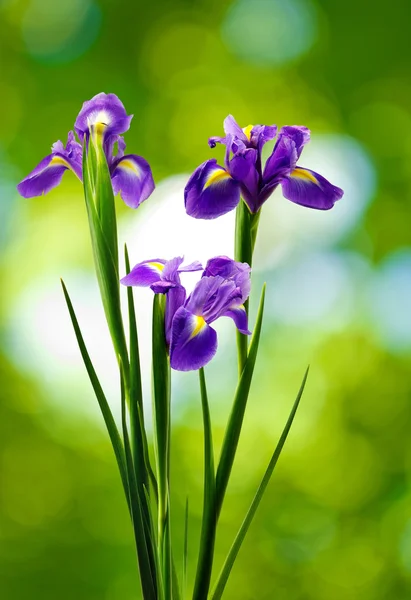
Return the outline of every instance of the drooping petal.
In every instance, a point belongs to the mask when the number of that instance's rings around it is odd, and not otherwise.
[[[251,269],[247,263],[241,263],[233,260],[226,256],[218,256],[208,260],[202,276],[219,276],[225,279],[234,281],[236,287],[241,290],[241,298],[239,304],[242,304],[248,297],[250,293],[251,285],[250,275]]]
[[[165,321],[165,331],[167,344],[170,345],[171,341],[171,332],[173,319],[176,312],[179,308],[183,306],[186,298],[186,291],[184,287],[180,285],[176,285],[178,286],[173,287],[168,290],[166,298]]]
[[[162,272],[166,263],[165,260],[156,258],[138,263],[130,272],[130,273],[121,279],[121,284],[128,286],[132,286],[147,287],[152,285],[161,280]]]
[[[216,159],[210,159],[198,167],[190,178],[185,188],[184,193],[186,211],[190,216],[203,219],[212,219],[221,216],[234,209],[237,205],[240,199],[240,189],[239,185],[224,168],[218,165]]]
[[[199,369],[204,366],[212,359],[216,352],[217,346],[217,335],[214,329],[208,325],[203,318],[192,313],[183,307],[180,307],[175,314],[172,324],[171,331],[170,354],[170,364],[173,369],[181,371],[187,371]]]
[[[307,127],[303,126],[284,126],[280,131],[280,136],[285,136],[291,139],[294,143],[296,148],[297,156],[297,160],[298,160],[304,147],[310,140],[310,131]]]
[[[257,202],[259,193],[259,174],[256,167],[257,155],[258,155],[257,150],[250,148],[242,152],[234,155],[230,162],[230,172],[235,179],[241,183],[241,193],[252,213],[257,212],[258,208]]]
[[[332,208],[337,200],[341,198],[344,193],[342,189],[333,185],[322,176],[308,169],[300,167],[296,167],[289,176],[284,178],[281,182],[284,197],[297,204],[311,208],[322,210],[328,210]]]
[[[113,163],[111,170],[111,174],[113,189],[115,194],[120,193],[123,200],[130,208],[137,208],[142,202],[148,198],[153,191],[155,186],[150,166],[146,160],[139,156],[128,154]]]
[[[46,194],[60,183],[63,175],[66,170],[71,170],[81,179],[81,164],[77,163],[61,153],[55,153],[47,156],[18,184],[17,189],[22,197],[29,198]]]
[[[122,103],[116,95],[111,93],[107,94],[101,93],[93,97],[91,100],[84,102],[75,123],[75,130],[80,140],[83,141],[84,136],[89,134],[92,128],[98,134],[103,136],[106,140],[109,135],[124,133],[129,129],[132,115],[127,115],[126,111]]]
[[[246,335],[250,335],[251,333],[248,328],[248,317],[244,305],[240,305],[238,306],[234,306],[227,310],[222,316],[226,316],[232,318],[238,330],[242,333]]]

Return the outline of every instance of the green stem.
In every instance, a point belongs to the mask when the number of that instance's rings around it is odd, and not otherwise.
[[[216,508],[216,483],[214,465],[214,458],[211,423],[205,377],[204,369],[200,368],[199,373],[203,418],[204,436],[204,483],[203,506],[203,514],[200,547],[194,591],[193,600],[206,600],[209,590],[212,570],[217,521]]]

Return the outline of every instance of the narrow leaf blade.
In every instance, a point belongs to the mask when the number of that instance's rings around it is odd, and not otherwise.
[[[223,593],[234,563],[245,537],[269,482],[279,458],[291,427],[299,405],[305,386],[309,370],[309,366],[306,371],[297,396],[283,431],[258,489],[234,541],[232,545],[211,595],[211,600],[220,600]]]

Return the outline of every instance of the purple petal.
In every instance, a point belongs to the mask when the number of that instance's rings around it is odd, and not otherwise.
[[[303,126],[284,126],[280,131],[280,136],[285,136],[291,139],[294,143],[296,148],[297,154],[297,161],[300,156],[304,146],[310,141],[310,131],[307,127]]]
[[[248,297],[250,293],[251,285],[250,275],[251,269],[247,263],[241,263],[233,260],[225,256],[218,256],[209,260],[206,265],[203,276],[219,276],[225,279],[234,281],[236,287],[241,290],[241,298],[240,303],[243,303]]]
[[[284,197],[297,204],[311,208],[322,210],[328,210],[332,208],[335,202],[343,196],[343,190],[333,185],[322,176],[310,170],[298,167],[292,171],[291,175],[285,178],[281,182]]]
[[[272,153],[266,162],[263,174],[263,180],[265,184],[277,185],[281,177],[287,176],[295,167],[298,158],[295,143],[290,137],[284,135],[280,135],[276,143]]]
[[[75,162],[63,154],[65,152],[63,148],[63,153],[57,153],[51,154],[44,158],[35,168],[32,172],[21,181],[17,187],[18,192],[25,198],[40,196],[47,193],[59,184],[65,171],[69,169],[73,171],[81,180],[81,164]],[[52,147],[59,147],[58,142]]]
[[[248,129],[246,128],[242,129],[238,124],[235,119],[232,115],[228,115],[224,121],[224,130],[226,135],[230,135],[234,138],[237,138],[242,141],[246,144],[249,140],[249,138],[243,129]]]
[[[175,287],[179,285],[177,282],[175,282],[164,280],[159,280],[161,281],[157,281],[150,285],[151,290],[155,293],[167,293],[170,289]]]
[[[226,280],[219,276],[210,277],[206,276],[201,279],[197,283],[184,306],[192,313],[198,316],[202,316],[209,324],[224,314],[225,311],[233,305],[238,305],[241,300],[241,290],[237,287],[233,281]]]
[[[254,213],[258,211],[258,207],[257,203],[259,192],[259,174],[256,165],[257,155],[257,150],[250,148],[241,153],[235,155],[230,161],[230,172],[235,179],[241,183],[241,193],[243,197],[250,209],[250,211]]]
[[[157,282],[161,281],[161,277],[166,261],[158,258],[141,262],[134,266],[130,273],[121,279],[121,284],[128,286],[134,286],[147,287],[152,285]]]
[[[182,272],[193,272],[198,271],[203,269],[202,264],[198,261],[194,261],[188,265],[182,267],[177,270],[181,273]]]
[[[180,284],[180,279],[178,274],[179,268],[183,261],[183,257],[175,257],[165,263],[164,269],[162,273],[162,279],[165,281],[172,282]]]
[[[226,311],[223,315],[232,318],[238,330],[245,335],[250,335],[251,333],[248,328],[248,319],[246,311],[243,305],[241,305],[232,307]]]
[[[240,199],[240,189],[239,185],[224,168],[218,165],[216,159],[210,159],[198,167],[189,179],[184,192],[186,212],[192,217],[204,219],[212,219],[221,216],[234,209],[237,205]]]
[[[250,142],[253,148],[255,148],[261,153],[263,147],[265,143],[275,138],[277,134],[277,126],[275,125],[270,126],[260,125],[256,125],[251,129],[250,136]]]
[[[171,330],[170,361],[171,367],[176,370],[185,371],[195,370],[205,366],[215,355],[217,347],[217,335],[214,329],[209,326],[201,316],[196,316],[183,307],[176,311],[173,321]]]
[[[100,93],[84,103],[75,123],[75,131],[82,142],[85,135],[90,133],[90,127],[94,127],[98,131],[100,127],[105,138],[114,134],[120,134],[126,132],[129,128],[132,117],[127,114],[122,103],[115,94],[111,94]]]
[[[165,319],[165,323],[166,341],[169,346],[171,342],[171,332],[173,319],[176,312],[179,308],[183,306],[186,298],[186,291],[184,287],[180,285],[168,289],[170,290],[167,292],[166,301]]]
[[[144,158],[130,154],[124,156],[113,164],[111,174],[113,189],[115,194],[120,193],[123,200],[129,207],[136,208],[145,200],[150,196],[155,186],[150,166]]]

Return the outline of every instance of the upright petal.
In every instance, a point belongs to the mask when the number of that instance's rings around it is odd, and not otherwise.
[[[214,329],[208,325],[201,316],[197,316],[190,312],[185,307],[180,307],[175,314],[173,319],[171,331],[170,354],[170,364],[173,369],[181,371],[186,371],[195,370],[205,366],[211,360],[215,354],[217,349],[217,335]]]
[[[278,184],[281,177],[288,175],[295,167],[298,157],[296,146],[292,138],[285,135],[280,134],[272,153],[266,162],[263,174],[263,180],[264,184]]]
[[[129,274],[121,279],[121,284],[128,286],[148,287],[160,281],[163,269],[166,262],[165,260],[156,258],[139,263],[133,267]]]
[[[251,212],[254,213],[258,211],[259,182],[260,176],[257,169],[256,164],[258,153],[256,149],[249,148],[244,151],[234,155],[230,162],[230,172],[234,178],[241,184],[241,193]]]
[[[284,178],[281,182],[284,197],[297,204],[311,208],[322,210],[328,210],[332,208],[337,200],[343,196],[343,190],[333,185],[322,176],[308,169],[296,167],[289,176]]]
[[[155,186],[150,166],[144,158],[130,154],[124,156],[114,162],[111,168],[111,174],[113,189],[115,194],[120,193],[123,200],[130,208],[137,208],[142,202],[148,198],[153,191]]]
[[[202,276],[219,276],[225,279],[234,281],[236,287],[241,290],[241,296],[239,304],[242,304],[248,297],[250,293],[251,285],[250,275],[251,269],[247,263],[241,263],[233,260],[226,256],[218,256],[208,260]]]
[[[212,219],[220,216],[234,209],[237,205],[240,199],[240,189],[239,185],[224,168],[218,165],[216,159],[210,159],[199,166],[190,178],[185,188],[184,193],[186,211],[190,216],[203,219]]]
[[[132,116],[128,116],[122,103],[116,95],[111,93],[107,94],[101,93],[93,97],[91,100],[84,102],[81,110],[75,122],[75,130],[80,140],[83,141],[84,136],[89,134],[92,128],[98,134],[103,136],[105,139],[112,134],[120,134],[125,132],[129,129]]]
[[[291,139],[294,143],[296,148],[297,156],[297,161],[300,156],[304,146],[310,141],[310,131],[307,127],[303,126],[284,126],[280,131],[280,136],[285,136]]]
[[[275,138],[277,134],[277,126],[275,125],[270,126],[260,125],[256,125],[252,127],[250,134],[250,142],[253,148],[256,148],[260,153],[265,143]]]
[[[184,306],[192,313],[205,319],[207,323],[211,323],[220,317],[230,307],[238,304],[241,297],[241,290],[236,286],[234,281],[227,280],[219,276],[210,277],[205,276],[197,283]]]

